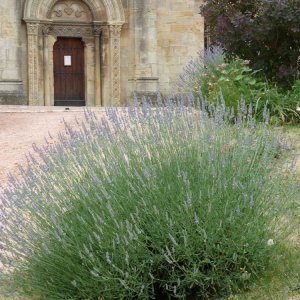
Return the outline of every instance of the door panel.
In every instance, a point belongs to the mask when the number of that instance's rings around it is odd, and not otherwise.
[[[81,39],[73,38],[58,38],[54,46],[53,52],[54,66],[54,105],[59,106],[85,106],[85,86],[84,79],[85,81],[84,70],[84,47]]]

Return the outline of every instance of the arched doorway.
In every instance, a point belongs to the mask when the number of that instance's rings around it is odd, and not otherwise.
[[[62,105],[64,100],[74,100],[73,104],[80,105],[84,104],[89,106],[116,105],[120,104],[121,91],[120,64],[121,28],[125,21],[122,0],[25,0],[24,13],[24,20],[27,24],[28,62],[28,105]],[[82,40],[84,69],[78,76],[85,76],[81,86],[81,91],[73,95],[63,94],[64,87],[58,78],[54,78],[61,71],[56,69],[56,62],[54,56],[56,42],[62,38],[67,39]],[[67,64],[70,56],[66,52],[65,57]],[[63,72],[67,73],[67,66],[62,66]],[[71,54],[71,63],[75,62]],[[62,62],[60,57],[58,61]]]
[[[84,46],[82,40],[78,38],[58,37],[54,45],[53,50],[54,83],[54,106],[85,106],[85,78],[84,55]]]

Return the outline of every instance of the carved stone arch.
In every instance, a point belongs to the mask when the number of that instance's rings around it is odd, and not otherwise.
[[[99,21],[103,22],[104,21],[110,24],[114,23],[123,24],[125,21],[125,16],[123,6],[120,0],[80,0],[83,2],[92,10],[93,16],[94,21]],[[49,12],[56,2],[60,0],[26,0],[24,10],[24,20],[45,20]],[[106,19],[103,21],[103,9],[106,15]]]
[[[60,1],[56,1],[50,10],[48,11],[47,16],[48,19],[67,22],[76,20],[76,22],[82,22],[91,23],[93,20],[93,14],[90,8],[83,1],[77,0],[68,1],[62,0],[58,0]]]
[[[121,0],[25,0],[24,13],[24,20],[27,26],[28,48],[28,98],[29,105],[53,105],[53,84],[51,58],[53,54],[51,51],[56,37],[78,37],[87,40],[85,48],[88,55],[85,65],[88,68],[86,81],[89,86],[87,92],[89,105],[106,105],[113,104],[118,105],[120,101],[120,48],[121,30],[125,20],[124,11]],[[103,81],[104,89],[103,99],[107,99],[105,104],[101,101],[102,78],[100,73],[101,65],[100,53],[104,57],[105,61],[103,63],[105,69],[109,70]],[[84,13],[86,17],[81,17]],[[103,48],[99,48],[100,43]],[[92,65],[94,70],[90,69]]]
[[[79,0],[79,2],[80,2],[87,7],[92,15],[92,20],[101,20],[102,22],[106,22],[107,18],[106,9],[102,2],[98,2],[99,7],[95,7],[93,1],[87,0]],[[54,7],[60,3],[61,2],[65,2],[67,1],[59,0],[48,0],[47,8],[47,12],[44,7],[40,9],[42,10],[38,13],[45,16],[46,14],[47,19],[52,19],[51,13],[52,13]]]

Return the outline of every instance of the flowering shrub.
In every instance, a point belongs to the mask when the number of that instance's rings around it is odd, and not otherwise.
[[[179,91],[185,93],[191,91],[196,99],[200,95],[205,96],[210,103],[217,103],[222,97],[227,106],[237,108],[239,101],[243,98],[247,105],[252,105],[254,115],[258,120],[263,120],[264,111],[268,109],[272,123],[295,123],[300,122],[299,115],[296,110],[300,104],[299,97],[299,81],[296,81],[291,90],[283,91],[279,88],[256,76],[257,71],[254,71],[248,66],[249,62],[238,58],[228,61],[225,58],[221,48],[218,47],[209,49],[203,53],[199,52],[198,56],[187,65],[181,75],[178,83]]]
[[[225,59],[222,48],[214,47],[203,52],[199,50],[197,57],[191,60],[184,69],[179,79],[178,84],[179,91],[184,93],[188,93],[192,92],[196,96],[203,92],[206,96],[211,85],[210,81],[213,80],[215,81],[217,76],[220,73],[217,69],[225,64]]]
[[[262,125],[256,126],[244,105],[240,108],[233,126],[231,110],[222,105],[205,109],[206,104],[201,102],[195,110],[190,104],[168,101],[165,106],[153,108],[146,103],[141,107],[130,107],[126,110],[108,109],[106,120],[90,112],[86,112],[86,123],[81,124],[76,131],[66,124],[67,136],[61,135],[59,143],[35,149],[37,156],[30,156],[27,170],[20,168],[22,179],[12,178],[1,199],[0,223],[2,227],[0,259],[3,265],[2,280],[6,286],[15,289],[31,298],[50,299],[203,299],[221,297],[248,286],[252,280],[268,267],[270,257],[289,233],[286,222],[280,222],[280,218],[288,217],[285,207],[288,201],[292,201],[292,189],[286,189],[290,181],[288,173],[277,172],[275,157],[285,146]]]
[[[206,63],[204,70],[199,74],[194,74],[198,72],[196,71],[189,79],[194,86],[194,91],[196,94],[203,93],[211,103],[216,103],[222,94],[227,106],[237,108],[238,104],[243,96],[246,102],[251,102],[257,92],[265,86],[265,83],[259,82],[254,76],[255,72],[248,67],[247,62],[240,59],[236,59],[226,63],[223,59],[221,64],[217,61],[208,65]],[[211,51],[210,49],[204,56],[210,55]],[[190,65],[196,66],[193,61]],[[200,58],[199,63],[201,63],[201,55],[198,59]],[[188,89],[190,84],[187,84]],[[184,79],[184,76],[180,77]]]

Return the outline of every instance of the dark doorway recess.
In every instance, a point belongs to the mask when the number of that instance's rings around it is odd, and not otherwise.
[[[54,45],[53,53],[54,65],[54,106],[85,106],[85,76],[84,71],[84,45],[80,38],[65,38],[59,37]]]

